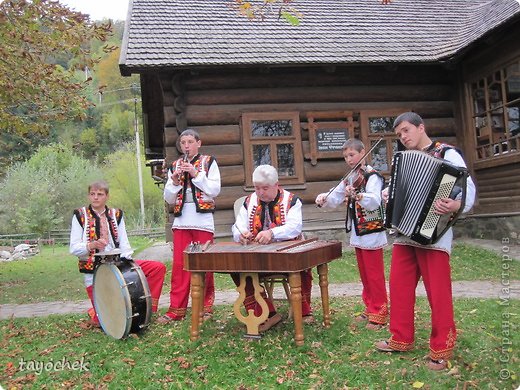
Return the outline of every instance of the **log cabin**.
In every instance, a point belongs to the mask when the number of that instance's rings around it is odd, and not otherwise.
[[[343,231],[345,210],[325,211],[314,207],[315,196],[334,187],[348,170],[341,156],[341,145],[349,137],[358,137],[368,146],[383,138],[367,161],[388,176],[393,153],[401,148],[392,130],[392,121],[401,111],[415,111],[425,119],[427,131],[433,139],[440,139],[461,148],[477,186],[478,199],[473,211],[458,223],[459,229],[472,237],[489,238],[517,237],[520,229],[520,6],[518,0],[401,0],[383,4],[376,0],[298,0],[291,4],[302,14],[299,25],[293,25],[274,17],[250,20],[234,11],[227,0],[131,0],[120,58],[121,75],[140,74],[145,151],[154,175],[160,175],[162,161],[167,165],[179,157],[178,134],[188,127],[200,132],[203,145],[200,152],[216,156],[222,178],[222,191],[217,200],[216,222],[217,236],[228,234],[234,219],[233,206],[236,199],[252,192],[251,172],[261,163],[270,163],[278,168],[281,185],[300,196],[304,203],[304,229],[326,235],[328,231]],[[166,205],[169,217],[165,224],[168,232],[173,216]]]

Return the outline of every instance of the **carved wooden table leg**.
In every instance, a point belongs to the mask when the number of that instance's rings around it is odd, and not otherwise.
[[[323,311],[323,323],[326,328],[330,327],[330,314],[329,301],[328,284],[329,286],[328,279],[328,264],[326,263],[317,266],[317,270],[319,277],[319,283],[321,294],[322,303]]]
[[[202,276],[200,284],[201,284],[200,290],[199,307],[199,327],[203,325],[204,307],[205,287],[206,287],[205,282],[205,273],[203,273]],[[192,308],[193,310],[193,305]]]
[[[259,331],[258,329],[260,324],[264,322],[268,317],[269,311],[267,304],[261,294],[263,289],[259,282],[258,273],[240,273],[240,283],[237,289],[239,296],[235,302],[233,307],[236,318],[241,322],[245,324],[247,328],[247,332],[243,337],[256,338],[260,338]],[[246,286],[246,281],[248,277],[251,278],[254,288],[254,295],[256,300],[260,305],[262,309],[262,313],[260,316],[256,317],[253,310],[249,309],[247,315],[242,314],[241,309],[246,296],[245,288]]]
[[[191,272],[191,293],[192,307],[191,330],[190,339],[193,341],[197,340],[199,336],[200,314],[203,304],[203,287],[204,273],[198,272]]]
[[[302,306],[301,283],[301,277],[300,272],[293,272],[289,274],[290,298],[292,311],[295,331],[295,335],[294,337],[296,345],[301,346],[304,344],[303,326],[302,315]]]

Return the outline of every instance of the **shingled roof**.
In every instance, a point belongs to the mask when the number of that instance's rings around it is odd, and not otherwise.
[[[296,0],[293,5],[304,15],[299,26],[293,26],[286,22],[272,17],[267,21],[250,20],[235,13],[226,0],[133,0],[130,5],[120,61],[121,71],[126,74],[159,67],[176,68],[226,66],[280,66],[300,64],[405,63],[428,63],[447,60],[492,30],[520,16],[520,6],[518,0],[395,0],[384,6],[377,0]]]

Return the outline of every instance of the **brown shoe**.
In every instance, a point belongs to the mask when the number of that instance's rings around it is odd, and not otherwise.
[[[282,318],[280,314],[276,313],[271,317],[266,320],[266,321],[259,325],[259,332],[264,332],[268,330],[272,327],[281,322]]]
[[[184,319],[181,317],[170,317],[169,315],[165,314],[157,318],[156,322],[162,325],[170,323],[176,321],[180,321]]]
[[[302,322],[306,324],[311,324],[315,323],[315,319],[313,315],[311,314],[307,315],[302,317]]]
[[[368,316],[364,314],[357,315],[359,316],[354,317],[354,321],[358,323],[368,322]]]
[[[437,360],[431,359],[427,362],[427,368],[434,371],[439,371],[443,370],[447,368],[447,361],[442,359],[441,360]]]
[[[373,322],[368,322],[365,327],[367,328],[365,329],[376,331],[381,330],[386,325]]]
[[[374,344],[376,349],[383,352],[399,352],[401,351],[392,348],[389,344],[387,340],[381,340]]]

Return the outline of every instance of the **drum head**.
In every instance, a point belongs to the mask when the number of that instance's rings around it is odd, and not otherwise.
[[[130,331],[132,319],[132,306],[130,296],[126,287],[124,278],[118,267],[113,264],[102,264],[95,270],[94,281],[94,304],[101,325],[105,333],[117,339],[126,338]]]

